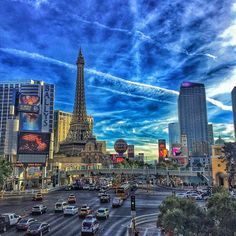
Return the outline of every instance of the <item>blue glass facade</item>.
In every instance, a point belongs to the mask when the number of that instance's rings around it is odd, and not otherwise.
[[[180,130],[180,135],[187,135],[188,149],[191,155],[195,154],[200,155],[208,154],[208,126],[207,115],[206,100],[205,89],[204,84],[196,83],[184,82],[181,86],[178,101],[178,111]]]

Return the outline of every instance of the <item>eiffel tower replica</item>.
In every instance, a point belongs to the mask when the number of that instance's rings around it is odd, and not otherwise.
[[[85,93],[84,78],[84,69],[85,61],[81,49],[80,50],[76,63],[77,65],[77,73],[76,90],[74,102],[74,106],[73,115],[68,134],[66,140],[60,144],[60,153],[69,156],[78,156],[84,148],[88,140],[93,137],[91,128],[87,114],[86,109]]]

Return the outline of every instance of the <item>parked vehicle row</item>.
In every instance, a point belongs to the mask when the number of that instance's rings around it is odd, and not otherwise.
[[[50,226],[48,223],[44,222],[40,222],[33,218],[29,217],[22,218],[21,216],[17,215],[14,213],[5,213],[0,216],[0,232],[6,232],[8,228],[13,227],[11,226],[16,226],[16,230],[19,231],[26,231],[26,235],[42,235],[45,233],[50,231]],[[32,208],[32,213],[36,211],[34,210],[37,209],[37,212],[40,212],[39,208],[40,209],[42,210],[41,205],[36,206]]]
[[[209,193],[205,191],[195,190],[189,190],[189,191],[181,193],[177,193],[176,196],[180,198],[192,198],[196,200],[206,200],[208,199],[210,195]]]

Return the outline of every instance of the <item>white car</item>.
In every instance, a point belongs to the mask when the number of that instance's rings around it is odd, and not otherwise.
[[[183,198],[187,198],[187,194],[185,193],[176,193],[176,197]]]
[[[90,186],[89,188],[89,185],[85,184],[83,187],[83,190],[89,190]]]
[[[85,219],[82,223],[81,234],[82,236],[85,235],[90,234],[94,235],[99,229],[99,225],[98,221],[94,218],[90,219],[92,220],[89,219]]]
[[[64,208],[64,212],[63,210],[64,215],[74,215],[78,213],[78,207],[76,206],[66,206],[68,207]]]
[[[100,197],[107,192],[104,190],[100,190],[98,194],[98,197]]]
[[[99,218],[106,218],[106,220],[109,216],[109,212],[108,208],[99,208],[96,213],[96,217]]]
[[[113,198],[112,202],[112,206],[113,208],[122,206],[123,202],[123,199],[118,197],[114,197],[116,198]]]
[[[34,214],[38,214],[36,213],[41,214],[46,213],[47,209],[47,207],[41,204],[39,205],[33,206],[32,209],[31,213]]]
[[[188,194],[188,198],[194,198],[196,200],[203,200],[203,197],[200,195],[196,193],[190,193],[192,194]]]
[[[54,208],[55,212],[60,212],[64,211],[64,210],[68,205],[69,204],[65,201],[61,201],[63,202],[56,202],[56,203]]]
[[[17,215],[14,213],[5,213],[1,215],[4,216],[6,218],[8,218],[8,223],[9,221],[10,226],[15,225],[18,223],[18,222],[22,217],[18,215]]]

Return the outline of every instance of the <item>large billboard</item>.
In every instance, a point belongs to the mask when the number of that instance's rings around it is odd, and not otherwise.
[[[36,95],[28,95],[20,94],[19,96],[18,107],[18,111],[21,112],[22,112],[39,113],[40,109],[40,97]]]
[[[20,131],[33,131],[40,132],[41,130],[42,121],[41,119],[41,115],[36,113],[27,113],[21,112],[20,115]]]
[[[180,156],[181,154],[181,147],[179,146],[173,146],[172,149],[173,156]]]
[[[166,143],[165,139],[159,139],[158,141],[158,145],[159,159],[163,159],[167,157],[168,153],[167,149],[166,148]]]
[[[128,154],[128,158],[134,158],[134,145],[128,145],[128,149],[127,150]]]
[[[36,133],[24,132],[20,132],[18,139],[18,154],[47,154],[49,153],[50,143],[50,133]]]

